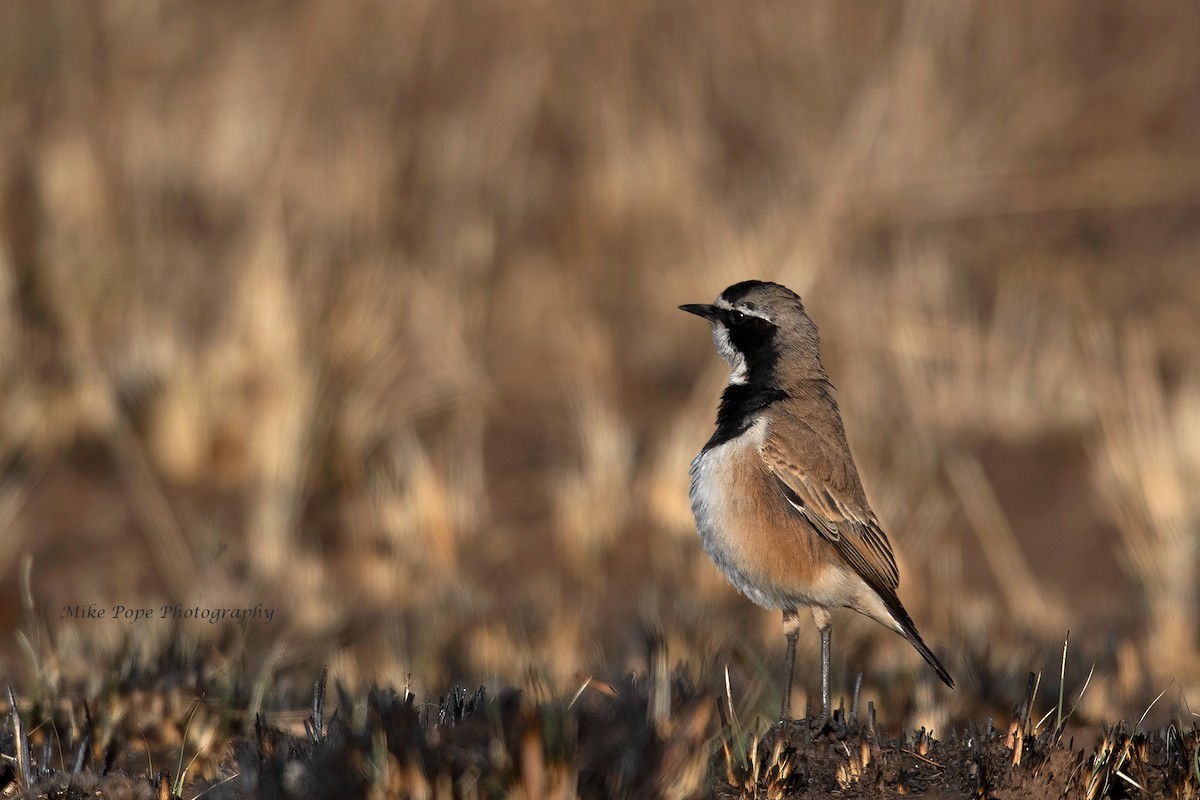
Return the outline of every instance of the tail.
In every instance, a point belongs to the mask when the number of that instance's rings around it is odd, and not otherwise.
[[[900,631],[934,670],[941,681],[949,687],[954,689],[954,681],[942,663],[926,644],[921,637],[914,623],[894,593],[890,592],[880,596],[900,627]]]

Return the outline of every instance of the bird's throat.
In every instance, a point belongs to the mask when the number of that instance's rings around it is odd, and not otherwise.
[[[716,431],[705,446],[705,450],[718,446],[742,434],[752,426],[760,413],[772,404],[788,397],[787,393],[770,383],[751,380],[744,383],[730,383],[723,392],[717,416]]]

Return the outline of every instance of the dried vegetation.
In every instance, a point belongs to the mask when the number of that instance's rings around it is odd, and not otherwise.
[[[839,623],[833,673],[843,689],[863,670],[865,697],[897,724],[943,731],[1017,707],[1027,671],[1071,629],[1075,645],[1062,681],[1075,686],[1097,665],[1077,717],[1095,722],[1131,717],[1174,679],[1163,719],[1200,694],[1196,545],[1200,522],[1200,58],[1197,9],[1074,0],[1057,4],[682,4],[648,0],[567,9],[542,2],[364,2],[351,14],[339,3],[49,3],[24,0],[0,6],[0,600],[0,671],[38,694],[100,689],[93,665],[161,651],[174,636],[243,664],[258,694],[327,664],[348,687],[413,679],[417,695],[461,681],[569,696],[586,677],[646,673],[641,629],[663,630],[672,659],[691,663],[710,690],[725,663],[748,713],[773,711],[782,648],[776,620],[732,593],[698,547],[687,506],[687,462],[707,436],[723,375],[701,329],[673,309],[750,276],[781,280],[801,292],[817,322],[866,488],[902,559],[902,597],[963,688],[935,690],[903,641],[869,624]],[[271,626],[127,625],[58,619],[67,604],[275,606]],[[1105,763],[1126,777],[1141,745],[1116,730]],[[1164,759],[1188,758],[1195,741],[1177,727]],[[802,638],[800,665],[814,663],[817,636]],[[870,767],[852,746],[845,779]]]

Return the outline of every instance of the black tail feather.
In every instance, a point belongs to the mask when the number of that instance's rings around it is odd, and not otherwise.
[[[925,643],[917,630],[915,624],[894,594],[881,596],[896,621],[900,626],[905,637],[935,671],[941,681],[949,687],[954,689],[954,681],[940,660]]]

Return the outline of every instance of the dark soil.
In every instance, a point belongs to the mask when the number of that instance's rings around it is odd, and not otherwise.
[[[238,721],[236,709],[178,702],[179,685],[155,691],[122,689],[75,712],[69,699],[34,707],[28,714],[7,713],[0,737],[0,792],[5,796],[48,798],[135,797],[276,798],[432,797],[437,798],[561,797],[876,798],[903,796],[932,798],[1197,797],[1197,730],[1174,725],[1154,734],[1129,735],[1120,724],[1104,730],[1092,751],[1073,750],[1071,740],[1051,729],[1019,736],[1031,724],[1020,712],[1010,729],[966,729],[938,741],[921,731],[894,737],[881,732],[871,711],[861,723],[840,713],[816,731],[806,720],[775,724],[757,737],[724,720],[719,700],[696,689],[686,675],[678,673],[616,686],[596,685],[571,701],[536,702],[520,691],[508,690],[495,697],[459,689],[428,703],[418,703],[412,693],[375,689],[355,698],[338,686],[336,711],[328,712],[324,681],[316,684],[311,712],[296,725],[282,712]],[[147,766],[186,764],[197,748],[185,742],[187,726],[228,731],[189,770],[180,795],[170,771]]]
[[[755,783],[743,780],[750,769],[734,767],[732,784],[727,773],[716,787],[718,798],[760,797],[797,798],[851,797],[856,798],[891,798],[899,795],[930,798],[1060,798],[1069,786],[1078,786],[1084,771],[1084,754],[1051,745],[1048,739],[1026,741],[1034,752],[1026,752],[1022,765],[1015,765],[1007,737],[998,732],[960,731],[941,741],[919,733],[897,737],[876,736],[866,731],[826,731],[814,738],[803,722],[777,726],[767,733],[759,749],[759,757],[766,770]]]

